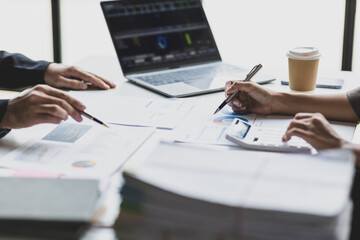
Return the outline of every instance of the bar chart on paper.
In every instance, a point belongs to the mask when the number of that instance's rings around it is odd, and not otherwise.
[[[49,132],[46,136],[41,139],[34,139],[22,145],[5,156],[1,161],[0,166],[15,169],[24,169],[36,171],[41,171],[59,174],[66,176],[84,176],[99,177],[108,176],[118,169],[140,145],[148,139],[154,132],[156,128],[148,127],[139,127],[119,126],[115,125],[110,128],[106,128],[96,125],[93,126],[75,123],[62,122]]]
[[[64,147],[51,145],[42,143],[37,143],[33,145],[28,147],[29,148],[24,149],[22,153],[16,156],[15,161],[22,162],[32,163],[44,165],[49,164],[51,163],[53,159],[57,158],[61,154],[64,149]]]
[[[62,142],[74,143],[76,141],[86,133],[91,127],[92,126],[84,125],[76,125],[64,122],[56,128],[43,138],[43,140],[57,141]]]

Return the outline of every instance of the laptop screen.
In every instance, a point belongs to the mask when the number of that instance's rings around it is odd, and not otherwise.
[[[123,72],[128,73],[146,70],[164,68],[170,68],[188,64],[217,60],[221,60],[220,56],[200,1],[196,0],[121,0],[117,1],[102,2],[101,4],[107,23]]]

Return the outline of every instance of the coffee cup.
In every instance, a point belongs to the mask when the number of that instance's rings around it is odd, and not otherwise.
[[[321,56],[318,49],[313,47],[298,47],[290,50],[287,54],[288,59],[289,75],[289,85],[291,90],[300,91],[311,91],[315,89],[319,62],[320,56]]]

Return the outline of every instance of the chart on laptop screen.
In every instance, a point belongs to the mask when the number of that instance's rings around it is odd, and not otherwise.
[[[153,66],[159,67],[177,62],[217,59],[219,56],[213,37],[209,29],[207,20],[202,9],[200,1],[196,0],[164,1],[135,1],[123,1],[112,4],[104,5],[104,11],[107,16],[108,25],[112,32],[114,44],[124,72],[146,68]]]

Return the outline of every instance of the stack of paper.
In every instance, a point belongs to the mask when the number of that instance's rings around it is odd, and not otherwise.
[[[12,237],[25,237],[28,239],[78,239],[91,223],[102,211],[102,201],[99,190],[99,182],[95,180],[85,180],[25,178],[0,178],[0,238],[5,239]]]
[[[138,164],[129,166],[124,172],[125,184],[122,190],[123,201],[121,207],[121,211],[116,227],[119,236],[130,236],[134,239],[205,239],[273,239],[279,240],[314,239],[334,240],[347,239],[351,208],[349,197],[353,174],[354,155],[347,150],[325,151],[316,155],[265,153],[229,150],[229,147],[210,148],[180,144],[160,143],[149,158]]]

